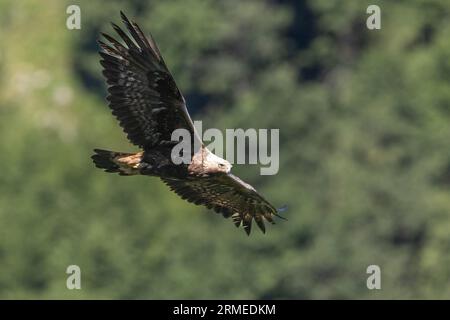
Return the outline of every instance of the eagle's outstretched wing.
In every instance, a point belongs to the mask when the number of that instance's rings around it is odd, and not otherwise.
[[[170,188],[182,198],[197,205],[203,205],[210,209],[214,209],[217,213],[221,213],[226,218],[231,217],[237,228],[242,224],[247,234],[250,234],[253,219],[262,231],[265,232],[264,219],[273,224],[273,217],[278,215],[278,210],[274,207],[257,192],[254,188],[237,177],[230,173],[228,174],[215,174],[208,177],[190,177],[181,179],[171,178],[161,178]]]
[[[170,142],[173,129],[182,128],[189,130],[191,136],[197,138],[192,121],[187,111],[185,101],[166,65],[155,42],[151,36],[147,38],[136,23],[130,22],[126,16],[121,12],[122,19],[130,34],[131,38],[119,27],[113,24],[115,30],[126,45],[121,44],[109,35],[103,34],[110,44],[98,41],[103,51],[99,52],[102,58],[100,62],[104,68],[103,72],[109,86],[108,90],[109,94],[107,98],[110,107],[132,143],[144,149]]]

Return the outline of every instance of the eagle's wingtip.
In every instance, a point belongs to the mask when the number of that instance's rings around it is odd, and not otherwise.
[[[120,15],[123,22],[127,25],[131,24],[130,20],[128,18],[123,11],[120,11]]]
[[[288,207],[287,205],[283,205],[282,207],[276,209],[276,212],[278,212],[273,214],[280,218],[287,221],[288,219],[278,214],[278,213],[282,213],[286,211],[287,211]]]

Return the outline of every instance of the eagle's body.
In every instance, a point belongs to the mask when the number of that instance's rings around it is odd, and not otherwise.
[[[230,173],[231,163],[211,153],[203,144],[195,129],[187,110],[185,100],[170,73],[152,37],[147,38],[136,24],[129,21],[125,15],[121,13],[123,21],[132,37],[130,37],[116,25],[112,25],[127,46],[123,45],[110,36],[102,34],[111,44],[106,44],[100,41],[103,72],[109,86],[107,99],[110,107],[132,143],[140,147],[143,151],[136,153],[124,153],[97,149],[92,157],[96,166],[108,172],[116,172],[122,175],[145,175],[159,177],[175,192],[183,198],[196,204],[201,204],[227,217],[231,216],[237,227],[242,224],[249,235],[253,218],[263,232],[265,229],[263,219],[273,223],[273,217],[278,211],[249,185]],[[171,140],[172,131],[180,128],[188,130],[191,134],[192,144],[201,146],[196,150],[192,150],[190,163],[174,164],[171,156],[173,146],[177,143]]]

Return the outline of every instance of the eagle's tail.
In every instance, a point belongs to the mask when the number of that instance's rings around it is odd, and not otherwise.
[[[135,153],[127,153],[110,151],[98,149],[94,149],[95,154],[91,157],[96,167],[103,169],[106,172],[114,173],[118,173],[125,176],[132,175],[140,174],[139,166],[142,158],[143,152]]]

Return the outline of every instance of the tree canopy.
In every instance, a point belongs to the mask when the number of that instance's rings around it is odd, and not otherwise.
[[[450,196],[450,42],[449,1],[377,1],[199,0],[107,2],[77,1],[81,9],[81,30],[66,29],[68,2],[50,1],[43,3],[28,1],[1,1],[0,6],[0,37],[5,45],[0,48],[0,161],[3,169],[0,178],[0,298],[62,298],[239,299],[278,298],[301,299],[332,298],[448,298],[450,293]],[[260,176],[258,165],[235,165],[233,171],[257,187],[273,204],[288,204],[287,219],[269,228],[265,236],[255,231],[250,238],[220,216],[181,200],[157,179],[142,177],[126,178],[101,172],[91,162],[92,148],[133,151],[107,107],[96,41],[100,31],[112,31],[109,22],[120,22],[120,9],[152,34],[187,101],[193,120],[204,120],[204,126],[222,128],[280,128],[280,170],[276,176]],[[82,268],[82,290],[66,289],[66,267],[75,264]],[[382,290],[369,290],[366,286],[368,265],[379,265],[382,273]],[[372,3],[381,7],[381,30],[370,30],[366,28],[367,8]]]

